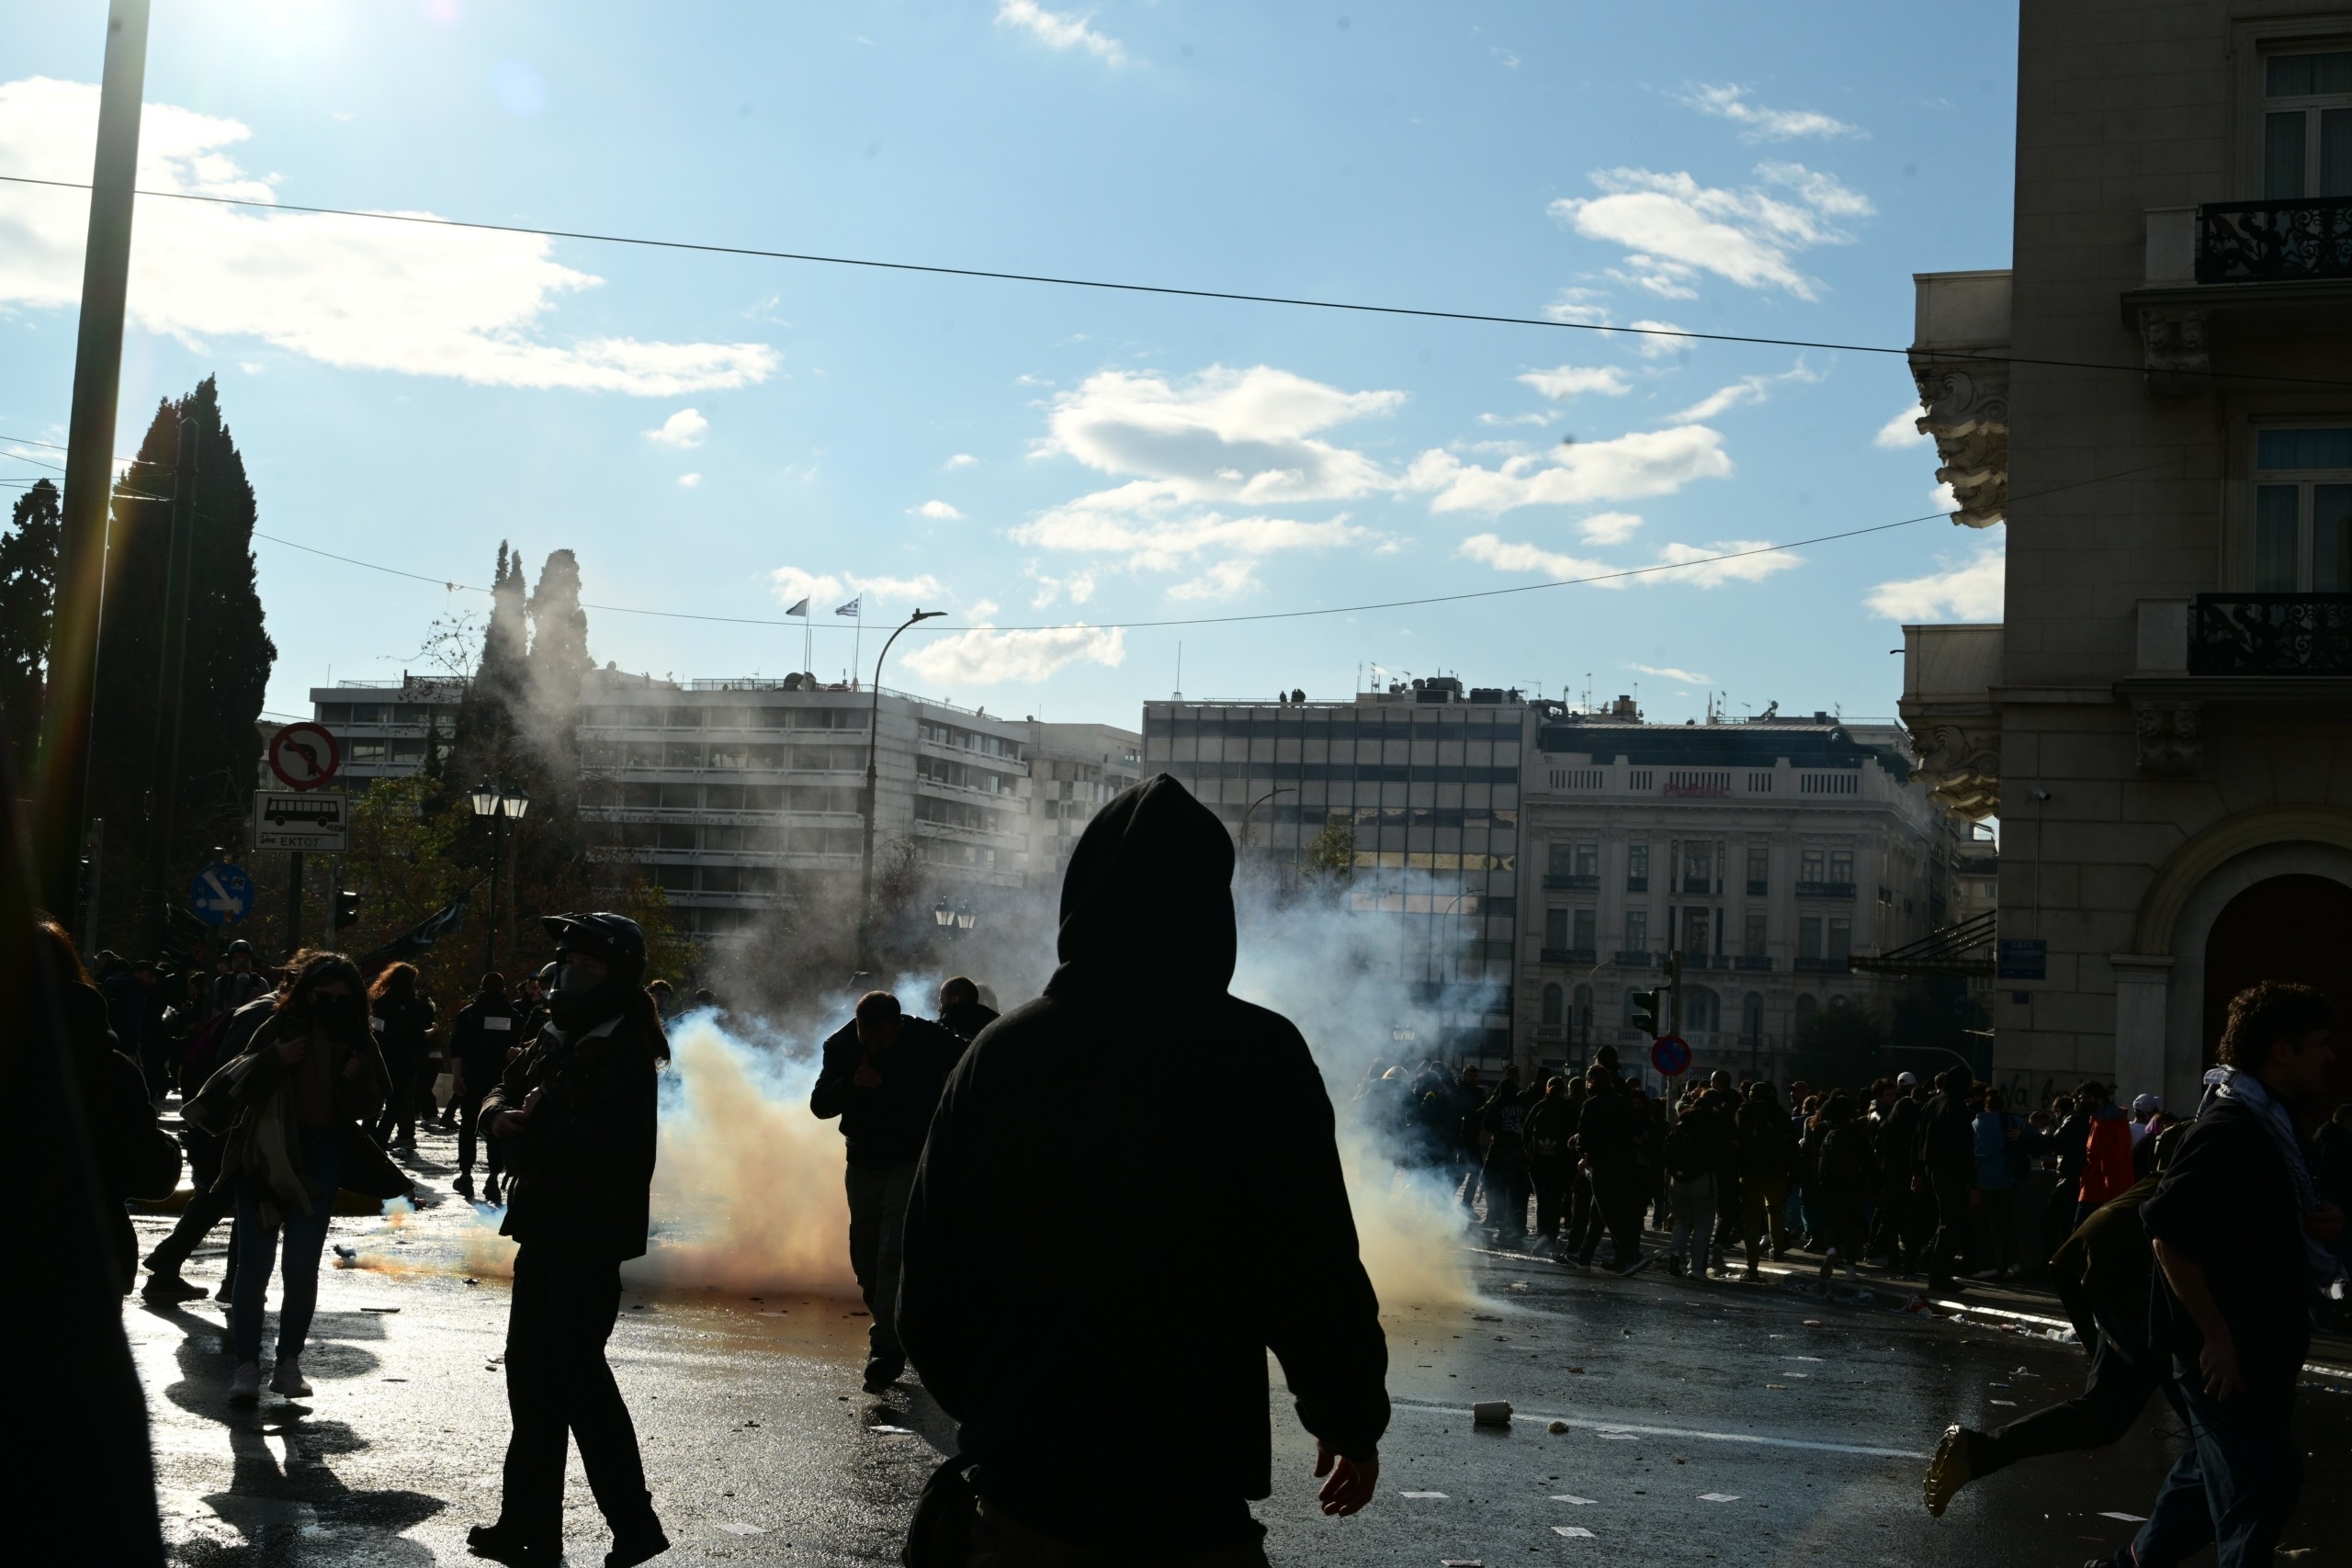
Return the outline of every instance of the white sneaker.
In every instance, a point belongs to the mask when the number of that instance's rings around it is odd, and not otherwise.
[[[238,1363],[233,1375],[228,1402],[233,1406],[251,1406],[257,1404],[260,1391],[260,1374],[257,1363],[251,1361]]]
[[[312,1387],[301,1376],[298,1355],[281,1357],[277,1360],[269,1384],[271,1391],[289,1398],[303,1398],[312,1395]]]

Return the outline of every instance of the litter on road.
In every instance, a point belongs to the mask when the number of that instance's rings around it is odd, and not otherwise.
[[[1555,1533],[1566,1538],[1597,1539],[1593,1531],[1579,1526],[1553,1526]]]
[[[1547,1432],[1554,1434],[1564,1434],[1570,1429],[1567,1423],[1564,1420],[1555,1418],[1550,1421],[1547,1426]]]
[[[1480,1426],[1495,1426],[1509,1427],[1512,1415],[1512,1407],[1509,1401],[1476,1401],[1473,1406],[1474,1423]]]

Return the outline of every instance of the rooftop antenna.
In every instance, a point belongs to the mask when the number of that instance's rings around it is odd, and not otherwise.
[[[1182,642],[1180,638],[1177,643],[1175,688],[1172,694],[1173,700],[1182,700]]]

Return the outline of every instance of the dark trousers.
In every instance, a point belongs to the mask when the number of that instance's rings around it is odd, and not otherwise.
[[[234,1195],[232,1183],[216,1178],[209,1186],[196,1190],[171,1234],[155,1247],[145,1260],[148,1269],[159,1275],[177,1274],[196,1248],[233,1208]],[[231,1269],[233,1273],[233,1230]]]
[[[396,1142],[413,1145],[418,1100],[422,1089],[420,1078],[424,1065],[422,1055],[386,1054],[387,1071],[391,1081],[390,1093],[371,1133],[379,1145]],[[397,1128],[397,1141],[391,1136]]]
[[[1984,1246],[1980,1256],[1983,1268],[2007,1269],[2016,1267],[2019,1262],[2015,1188],[1980,1189],[1981,1235]]]
[[[2301,1495],[2303,1456],[2290,1431],[2294,1390],[2291,1373],[2281,1390],[2242,1391],[2222,1403],[2204,1393],[2197,1368],[2176,1364],[2172,1384],[2193,1441],[2167,1474],[2146,1522],[2120,1561],[2139,1568],[2171,1568],[2212,1542],[2217,1568],[2266,1568]]]
[[[1870,1256],[1889,1258],[1900,1268],[1908,1269],[1919,1250],[1920,1229],[1917,1215],[1923,1205],[1918,1195],[1910,1190],[1907,1177],[1895,1174],[1883,1176],[1879,1190],[1879,1199],[1869,1244]]]
[[[465,1093],[453,1098],[453,1105],[458,1120],[458,1161],[461,1174],[470,1176],[476,1158],[479,1122],[483,1098],[495,1082],[494,1077],[477,1077],[470,1072],[467,1075]],[[487,1173],[493,1181],[502,1174],[503,1163],[500,1141],[493,1138],[484,1140]]]
[[[1629,1162],[1623,1165],[1604,1164],[1591,1168],[1596,1218],[1578,1254],[1578,1260],[1589,1265],[1597,1253],[1604,1225],[1611,1239],[1613,1260],[1621,1267],[1630,1264],[1639,1256],[1639,1220],[1645,1199],[1637,1169]]]
[[[1930,1286],[1951,1281],[1968,1244],[1972,1205],[1969,1198],[1973,1190],[1966,1178],[1954,1172],[1930,1171],[1928,1177],[1937,1224],[1928,1246],[1926,1273]]]
[[[1580,1168],[1572,1176],[1568,1198],[1567,1232],[1565,1244],[1566,1249],[1580,1254],[1587,1235],[1599,1223],[1593,1200],[1592,1187],[1589,1173]]]
[[[1528,1168],[1523,1163],[1498,1161],[1490,1157],[1484,1168],[1484,1185],[1487,1202],[1486,1222],[1496,1228],[1499,1241],[1513,1240],[1526,1235],[1531,1179]]]
[[[2095,1450],[2118,1441],[2132,1428],[2152,1395],[2165,1383],[2150,1353],[2142,1349],[2136,1361],[2122,1354],[2104,1333],[2093,1349],[2084,1392],[2078,1398],[2040,1410],[1975,1440],[1973,1470],[1981,1476],[2022,1460],[2053,1453]]]
[[[618,1262],[611,1257],[551,1249],[526,1243],[516,1255],[504,1361],[512,1434],[504,1462],[501,1525],[522,1541],[551,1547],[560,1543],[567,1438],[577,1442],[593,1495],[616,1537],[639,1537],[658,1530],[632,1422],[604,1352],[618,1314]]]
[[[847,1166],[845,1182],[850,1218],[849,1243],[853,1270],[870,1315],[869,1353],[874,1359],[902,1362],[905,1356],[895,1330],[895,1311],[902,1265],[904,1227],[915,1169],[914,1161],[886,1167]]]
[[[276,1233],[263,1225],[261,1212],[264,1196],[260,1179],[249,1174],[235,1181],[235,1204],[240,1253],[232,1278],[230,1330],[236,1361],[258,1362],[266,1291],[274,1256],[280,1256],[283,1281],[277,1348],[278,1359],[300,1355],[315,1309],[320,1263],[338,1190],[341,1164],[341,1136],[333,1126],[300,1130],[300,1156],[311,1190],[319,1195],[311,1213],[285,1213]]]
[[[1736,1168],[1716,1170],[1717,1220],[1713,1243],[1713,1256],[1718,1259],[1726,1253],[1734,1239],[1742,1235],[1744,1224],[1742,1181]]]
[[[1574,1159],[1538,1160],[1531,1168],[1535,1201],[1537,1231],[1547,1242],[1557,1240],[1567,1205],[1568,1194],[1576,1174]]]

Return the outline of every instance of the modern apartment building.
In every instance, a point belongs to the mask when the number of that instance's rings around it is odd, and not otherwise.
[[[1902,981],[1853,971],[1849,960],[1923,940],[1952,912],[1955,833],[1911,776],[1893,727],[1849,726],[1828,716],[1679,725],[1642,723],[1623,698],[1609,712],[1585,714],[1554,708],[1542,713],[1524,770],[1521,922],[1516,970],[1521,1054],[1541,1060],[1585,1061],[1598,1044],[1616,1044],[1630,1065],[1648,1042],[1631,1023],[1631,994],[1657,987],[1668,954],[1682,954],[1681,1032],[1693,1047],[1695,1072],[1721,1068],[1784,1079],[1792,1041],[1820,1009],[1861,1006],[1883,1013]]]
[[[1919,275],[1913,365],[1928,432],[1972,526],[2007,521],[2007,608],[1999,624],[1907,627],[1904,715],[1939,799],[1970,817],[2001,817],[1996,1063],[2004,1079],[2040,1094],[2089,1077],[2192,1106],[2233,993],[2260,978],[2304,981],[2352,1004],[2352,9],[2304,0],[2026,0],[2021,11],[2013,265],[2001,271]],[[2352,1053],[2321,1103],[2352,1100]]]
[[[795,897],[842,898],[859,873],[869,721],[878,714],[876,842],[881,853],[900,840],[915,846],[929,882],[962,900],[987,900],[989,889],[1056,888],[1067,845],[1102,803],[1137,779],[1141,738],[1114,727],[1003,717],[899,692],[857,691],[797,677],[675,682],[605,670],[584,677],[580,718],[581,756],[605,856],[635,861],[667,892],[684,929],[707,937],[755,926],[763,912]],[[342,740],[354,783],[413,773],[424,764],[428,723],[436,723],[444,746],[453,733],[459,689],[410,681],[400,687],[314,688],[314,714]]]
[[[1350,911],[1373,921],[1380,969],[1367,979],[1394,987],[1395,1036],[1408,1052],[1498,1062],[1512,1053],[1511,980],[1516,946],[1521,758],[1532,733],[1534,708],[1516,691],[1464,688],[1442,677],[1340,701],[1148,702],[1144,709],[1144,771],[1172,774],[1227,823],[1247,862],[1299,867],[1317,846],[1340,845],[1353,863],[1345,900]]]

